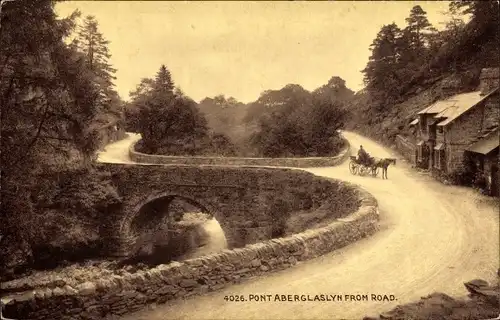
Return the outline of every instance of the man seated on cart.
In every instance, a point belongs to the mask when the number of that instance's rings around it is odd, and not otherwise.
[[[361,144],[358,153],[358,162],[366,166],[370,166],[372,164],[373,160],[371,156],[365,151],[362,145]]]

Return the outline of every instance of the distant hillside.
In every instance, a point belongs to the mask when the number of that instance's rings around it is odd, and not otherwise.
[[[281,106],[290,103],[297,105],[306,104],[315,98],[325,101],[342,104],[346,103],[355,96],[353,91],[346,87],[345,81],[339,77],[334,76],[324,85],[310,92],[297,84],[289,84],[279,90],[267,90],[262,93],[258,100],[249,104],[247,114],[244,120],[247,123],[251,123],[255,121],[261,116],[275,107]]]
[[[268,112],[272,112],[274,108],[282,106],[289,103],[297,106],[306,103],[311,99],[310,92],[306,90],[301,86],[297,84],[289,84],[278,90],[267,90],[261,93],[260,97],[255,101],[249,104],[247,112],[243,121],[248,124],[254,123],[256,121],[263,115]]]
[[[289,84],[278,90],[267,90],[262,93],[256,101],[246,104],[239,102],[233,98],[226,98],[222,95],[211,98],[204,98],[198,105],[199,109],[205,114],[209,126],[214,132],[226,134],[236,145],[240,146],[241,152],[250,155],[254,151],[246,150],[250,136],[258,130],[259,121],[264,117],[268,116],[284,107],[291,108],[288,112],[293,112],[297,108],[311,104],[314,98],[333,103],[342,106],[348,104],[354,95],[353,91],[346,87],[345,81],[339,77],[334,76],[324,85],[310,92],[297,84]]]
[[[219,95],[212,98],[207,97],[199,102],[198,106],[199,110],[205,115],[209,128],[214,132],[224,134],[230,138],[234,143],[239,144],[245,137],[245,129],[242,125],[243,123],[243,119],[247,113],[248,105],[238,101],[232,97],[227,98],[223,95]]]

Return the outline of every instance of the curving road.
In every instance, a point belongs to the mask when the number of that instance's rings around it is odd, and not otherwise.
[[[348,171],[347,163],[333,168],[312,168],[306,170],[318,175],[345,180],[362,185],[380,201],[381,230],[373,236],[316,259],[301,263],[292,268],[234,285],[220,291],[152,307],[124,317],[122,319],[339,319],[357,319],[389,310],[398,304],[410,302],[436,291],[444,292],[451,295],[462,295],[466,293],[462,283],[475,278],[482,278],[488,281],[495,281],[499,258],[499,221],[498,206],[469,189],[443,185],[426,176],[411,170],[407,164],[399,162],[389,168],[389,181],[378,178],[353,176]],[[306,302],[229,302],[223,299],[227,295],[272,294],[372,294],[394,294],[398,301],[387,302],[365,301]],[[132,137],[111,145],[101,156],[101,161],[112,162],[130,162],[127,155],[129,144],[138,137]],[[372,141],[353,133],[343,132],[354,148],[361,144],[369,153],[377,157],[391,156],[390,152]]]

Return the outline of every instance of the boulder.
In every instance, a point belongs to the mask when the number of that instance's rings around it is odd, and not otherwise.
[[[76,288],[81,296],[82,295],[90,295],[95,293],[97,288],[96,289],[96,285],[92,282],[86,282],[77,286]]]

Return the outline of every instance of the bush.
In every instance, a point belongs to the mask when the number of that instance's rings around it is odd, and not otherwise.
[[[468,186],[472,186],[474,179],[474,174],[472,173],[464,167],[460,165],[460,167],[452,171],[448,174],[448,178],[452,184],[457,185]]]
[[[331,102],[315,99],[297,105],[292,102],[286,103],[271,113],[261,118],[257,132],[253,134],[250,140],[252,145],[256,148],[261,156],[268,157],[312,157],[333,156],[338,154],[344,145],[344,143],[337,131],[342,128],[347,113],[340,107]]]
[[[480,191],[485,194],[489,192],[489,186],[488,188],[487,178],[484,172],[480,171],[475,174],[474,179],[472,184],[474,188]]]
[[[477,175],[480,173],[475,163],[471,157],[465,154],[462,162],[456,169],[451,172],[448,176],[452,184],[465,186],[469,187],[473,186],[476,180]]]
[[[109,177],[91,168],[74,168],[59,172],[50,172],[32,177],[36,184],[27,185],[22,188],[18,186],[17,190],[2,190],[2,230],[1,234],[2,250],[0,262],[0,269],[3,275],[11,277],[18,272],[27,270],[34,267],[42,269],[55,267],[64,260],[77,261],[97,254],[101,246],[99,239],[99,227],[102,213],[121,201],[116,191],[110,182]]]
[[[229,137],[224,134],[218,133],[210,135],[210,141],[209,152],[214,155],[223,156],[236,156],[238,152],[238,149],[235,144],[233,144]]]

